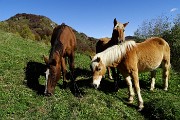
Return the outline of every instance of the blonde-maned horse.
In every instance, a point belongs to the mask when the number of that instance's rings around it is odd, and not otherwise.
[[[114,45],[118,45],[117,44],[122,42],[125,41],[125,28],[128,24],[130,22],[124,23],[124,24],[117,21],[115,17],[114,21],[114,25],[113,29],[112,36],[111,38],[102,38],[97,42],[96,47],[96,53],[97,53],[101,52],[110,47]],[[114,79],[113,78],[111,74],[109,66],[108,69],[108,75],[110,79]],[[116,70],[112,71],[115,72],[115,71]],[[113,74],[115,74],[114,72]]]
[[[140,43],[135,43],[135,41],[126,41],[122,43],[119,45],[115,45],[111,47],[100,53],[96,54],[93,58],[91,62],[91,65],[93,73],[93,85],[97,88],[98,88],[103,75],[105,74],[107,65],[108,66],[117,67],[117,68],[120,72],[126,81],[128,86],[129,92],[129,103],[133,103],[134,92],[132,87],[132,83],[131,78],[133,79],[135,87],[136,92],[138,96],[139,108],[140,111],[144,107],[143,100],[141,96],[140,89],[138,73],[143,72],[151,71],[151,86],[150,90],[153,90],[155,86],[155,73],[156,75],[155,69],[157,69],[162,63],[163,72],[164,86],[164,90],[168,90],[168,81],[170,65],[170,48],[167,42],[163,39],[162,38],[154,37],[155,38],[150,38]]]

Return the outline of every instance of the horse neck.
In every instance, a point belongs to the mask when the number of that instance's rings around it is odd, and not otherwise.
[[[56,39],[55,43],[54,44],[51,48],[49,57],[50,61],[52,59],[57,59],[58,56],[59,58],[57,62],[59,62],[57,63],[61,62],[61,58],[63,55],[63,45],[60,41]],[[58,54],[58,55],[57,56],[57,54]]]
[[[118,63],[120,63],[127,51],[130,50],[135,46],[136,46],[136,45],[135,41],[126,41],[119,45],[115,45],[109,48],[108,48],[102,52],[97,54],[98,57],[100,57],[105,66],[112,66]]]
[[[106,50],[100,53],[99,52],[99,57],[100,57],[102,61],[105,66],[112,66],[112,64],[116,62],[123,57],[123,54],[121,53],[120,46],[116,45],[114,46],[112,47],[114,48],[108,49]]]
[[[112,45],[117,45],[118,43],[118,38],[113,36],[112,37],[110,41]]]
[[[52,47],[55,43],[58,38],[59,40],[59,38],[61,34],[65,28],[65,27],[69,27],[63,23],[62,24],[56,27],[53,31],[51,39],[51,45]]]

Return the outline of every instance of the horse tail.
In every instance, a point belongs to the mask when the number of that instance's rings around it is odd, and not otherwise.
[[[165,59],[168,59],[170,63],[170,47],[168,43],[164,40],[165,43],[164,48],[164,55]]]

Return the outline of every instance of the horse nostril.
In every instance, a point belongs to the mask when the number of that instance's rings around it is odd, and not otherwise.
[[[95,84],[93,84],[93,87],[96,89],[99,87]]]

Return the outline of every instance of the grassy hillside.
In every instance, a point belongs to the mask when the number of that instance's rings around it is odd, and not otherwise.
[[[149,92],[150,81],[149,83],[147,74],[140,74],[142,95],[145,103],[145,109],[141,112],[137,112],[137,95],[133,105],[128,105],[126,101],[128,96],[128,92],[127,87],[124,81],[120,81],[120,90],[116,93],[112,92],[113,86],[113,82],[107,78],[102,81],[102,86],[101,90],[96,90],[90,87],[89,84],[91,80],[91,73],[89,68],[90,60],[88,56],[83,54],[77,53],[75,58],[76,70],[75,72],[77,77],[78,85],[83,95],[83,98],[76,98],[72,93],[71,89],[62,89],[62,81],[60,80],[57,85],[55,91],[55,95],[51,97],[42,96],[43,90],[45,82],[45,78],[42,76],[38,77],[41,73],[43,76],[43,69],[44,65],[42,55],[48,55],[49,46],[45,44],[40,42],[38,43],[31,40],[25,39],[12,34],[0,31],[0,118],[5,120],[8,119],[76,119],[80,120],[89,119],[95,120],[96,119],[108,120],[115,119],[121,120],[128,119],[136,119],[140,120],[149,119],[172,119],[176,120],[180,119],[180,84],[179,75],[172,70],[171,75],[169,90],[166,92],[162,90],[162,83],[160,73],[162,72],[158,71],[157,79],[156,88],[154,92]]]
[[[18,35],[26,39],[31,39],[37,41],[42,41],[46,43],[46,45],[50,41],[53,30],[58,24],[52,21],[52,20],[45,16],[40,15],[21,13],[23,14],[17,14],[11,17],[7,20],[3,21],[0,22],[0,29],[4,31],[13,33]],[[92,52],[95,51],[95,44],[97,40],[98,39],[92,38],[94,37],[89,37],[85,34],[84,33],[80,33],[74,29],[72,28],[76,36],[78,45],[77,47],[77,51],[84,53],[85,50],[88,54],[88,52]],[[60,22],[59,24],[61,24]]]

